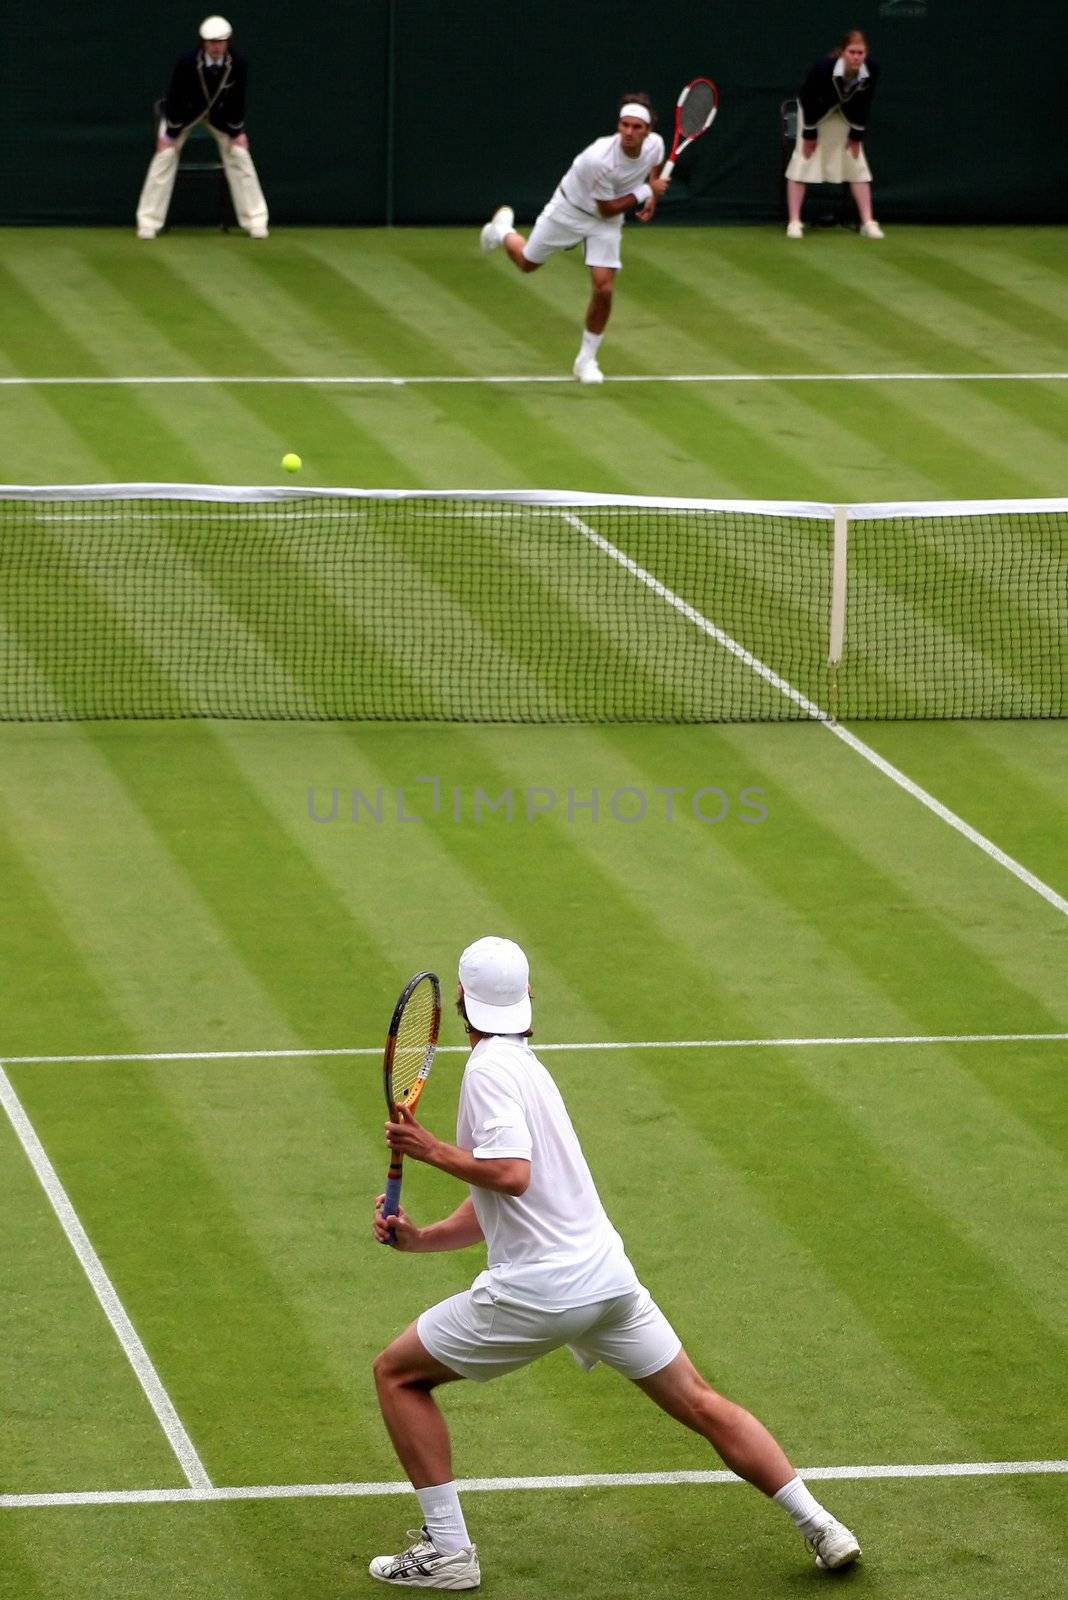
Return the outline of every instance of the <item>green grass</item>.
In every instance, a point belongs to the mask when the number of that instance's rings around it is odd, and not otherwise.
[[[1068,477],[1068,389],[1064,383],[610,385],[593,394],[571,385],[381,388],[223,387],[0,390],[5,450],[0,479],[23,483],[115,481],[282,482],[281,454],[295,448],[306,461],[302,482],[380,487],[556,487],[618,492],[843,500],[1060,494]],[[261,250],[242,237],[178,232],[148,246],[122,231],[28,231],[4,236],[0,376],[566,375],[574,355],[588,287],[582,263],[569,256],[522,280],[502,258],[479,259],[473,235],[449,230],[281,232]],[[1056,229],[898,229],[876,248],[846,232],[813,233],[798,251],[774,229],[632,230],[602,362],[607,373],[1059,372],[1064,370],[1063,235]]]
[[[518,937],[532,954],[538,1039],[553,1043],[1065,1032],[1063,915],[816,725],[522,726],[91,722],[0,726],[0,1058],[215,1484],[234,1486],[398,1481],[368,1377],[373,1353],[427,1303],[469,1282],[480,1256],[398,1258],[370,1244],[367,1206],[384,1173],[377,1066],[373,1057],[16,1064],[21,1056],[377,1047],[397,989],[418,964],[451,978],[458,949],[487,929]],[[713,1381],[767,1420],[801,1467],[1063,1459],[1068,1108],[1063,1042],[548,1052],[608,1206],[640,1271]],[[282,481],[281,452],[299,449],[311,484],[574,488],[685,495],[850,499],[1062,494],[1068,481],[1065,384],[910,383],[373,388],[0,386],[4,481]],[[523,283],[453,232],[278,234],[261,250],[236,237],[29,232],[4,238],[0,375],[566,373],[585,289],[571,259]],[[895,230],[876,251],[849,234],[814,234],[790,253],[775,230],[635,231],[603,365],[611,373],[1062,370],[1063,238],[1054,230]],[[370,1594],[364,1565],[418,1519],[415,1500],[396,1497],[0,1509],[2,1600]],[[6,1408],[0,1494],[181,1487],[185,1479],[4,1118],[0,1120],[0,1335]],[[740,1486],[674,1486],[470,1494],[466,1506],[492,1597],[790,1596],[820,1583],[780,1513]],[[1065,1590],[1064,1475],[841,1481],[814,1487],[861,1535],[866,1557],[847,1587],[885,1600],[1053,1600]],[[498,1385],[448,1393],[459,1476],[703,1469],[715,1458],[609,1373],[584,1377],[563,1353]],[[863,738],[1062,895],[1067,894],[1064,722],[865,723]],[[216,606],[204,634],[248,612],[235,574],[180,546]],[[463,1056],[441,1055],[424,1111],[435,1130],[450,1130]],[[409,1173],[408,1202],[428,1219],[456,1202],[450,1180],[423,1169]],[[105,603],[68,552],[69,622]],[[320,583],[293,614],[305,632],[333,615]],[[690,800],[703,787],[729,797],[722,823],[698,821]],[[646,797],[644,821],[617,822],[610,797],[624,788]],[[475,817],[476,794],[509,790],[515,811]],[[382,822],[352,811],[352,792],[383,797]],[[748,822],[741,791],[759,790],[766,820]],[[452,627],[472,626],[454,587]]]

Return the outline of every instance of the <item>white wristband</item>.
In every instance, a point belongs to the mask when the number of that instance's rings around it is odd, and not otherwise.
[[[636,203],[636,209],[642,210],[653,198],[653,191],[648,183],[642,183],[633,192]]]

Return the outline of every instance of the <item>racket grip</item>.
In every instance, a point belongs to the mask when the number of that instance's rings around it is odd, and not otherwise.
[[[669,179],[673,172],[676,163],[673,159],[668,159],[661,169],[659,176],[663,179]]]
[[[401,1177],[387,1177],[385,1196],[382,1209],[382,1216],[387,1219],[397,1215],[400,1206],[401,1184]],[[395,1244],[395,1231],[391,1228],[389,1235],[385,1242],[391,1246]]]

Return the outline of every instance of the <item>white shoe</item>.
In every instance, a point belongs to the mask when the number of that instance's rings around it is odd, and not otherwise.
[[[865,238],[879,240],[885,237],[884,233],[880,226],[876,221],[873,220],[861,225],[860,230],[860,235]]]
[[[266,239],[269,236],[267,227],[253,227],[248,230],[250,238],[258,240]]]
[[[369,1574],[375,1578],[398,1586],[455,1590],[474,1589],[480,1584],[480,1570],[476,1546],[448,1555],[439,1555],[425,1528],[408,1531],[414,1542],[399,1555],[375,1557],[369,1564]]]
[[[482,228],[480,236],[480,246],[483,254],[488,254],[500,246],[505,236],[514,229],[514,210],[508,206],[501,206],[495,212],[489,223]]]
[[[814,1553],[816,1567],[822,1570],[830,1570],[848,1566],[861,1556],[861,1548],[854,1534],[837,1520],[832,1519],[825,1527],[805,1541],[808,1549]]]
[[[157,236],[157,230],[153,228],[144,226],[138,226],[137,231],[137,238],[140,240],[154,240]]]
[[[583,384],[600,384],[604,382],[604,376],[595,356],[584,356],[580,355],[573,364],[573,374],[578,381]]]
[[[786,238],[792,240],[799,240],[803,238],[803,224],[799,221],[792,221],[788,223],[786,230]]]

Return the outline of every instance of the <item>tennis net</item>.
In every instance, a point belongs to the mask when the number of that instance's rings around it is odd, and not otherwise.
[[[554,493],[428,493],[122,485],[0,489],[0,720],[195,718],[556,722],[714,722],[838,716],[844,719],[1057,717],[1065,715],[1066,620],[1068,616],[1068,500],[835,506],[808,503],[669,501]]]

